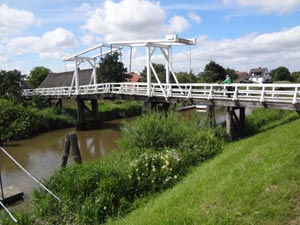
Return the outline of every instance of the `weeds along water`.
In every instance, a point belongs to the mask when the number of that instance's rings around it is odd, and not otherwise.
[[[221,125],[214,128],[206,127],[199,128],[200,119],[196,117],[187,119],[173,112],[168,115],[152,112],[142,116],[130,123],[126,123],[122,129],[122,137],[119,143],[120,150],[100,161],[71,166],[57,172],[45,181],[46,186],[50,188],[63,202],[59,203],[42,191],[38,190],[34,192],[32,212],[28,213],[18,212],[19,224],[103,224],[107,219],[122,216],[138,207],[140,200],[173,186],[188,172],[190,168],[214,156],[222,151],[225,141],[225,130]],[[260,118],[260,113],[251,117],[247,123],[253,126],[254,120],[256,129],[266,127],[270,122],[274,123],[274,119],[265,119],[269,117],[281,119],[293,119],[294,115],[271,111],[264,113],[264,117]],[[10,224],[8,218],[4,218],[5,224]]]
[[[78,166],[71,166],[57,172],[45,181],[45,185],[58,195],[62,203],[57,202],[41,190],[35,191],[33,195],[33,209],[31,214],[21,213],[17,215],[33,225],[37,221],[43,221],[48,224],[72,224],[97,224],[105,222],[107,218],[123,215],[135,208],[135,201],[170,187],[177,183],[188,170],[190,166],[195,165],[221,151],[223,146],[224,129],[220,127],[199,129],[199,118],[188,119],[173,112],[166,115],[161,113],[151,112],[140,117],[130,123],[126,123],[122,129],[122,137],[119,143],[120,150],[98,162],[88,163]]]

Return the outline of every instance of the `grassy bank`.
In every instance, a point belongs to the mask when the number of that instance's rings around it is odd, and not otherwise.
[[[211,157],[222,150],[222,138],[225,130],[221,128],[203,128],[199,129],[197,120],[189,120],[175,113],[170,112],[168,116],[154,112],[142,116],[133,122],[124,126],[123,131],[123,137],[120,143],[120,151],[98,162],[90,163],[84,163],[83,165],[71,166],[57,172],[45,181],[46,186],[48,187],[61,198],[62,202],[58,202],[48,194],[41,190],[35,191],[33,201],[33,210],[28,214],[18,214],[19,224],[100,224],[105,222],[108,218],[121,216],[126,214],[138,206],[140,201],[174,185],[186,174],[189,168]],[[133,138],[138,143],[144,143],[140,146],[132,145]],[[159,133],[162,138],[156,138]],[[8,218],[4,222],[9,223]]]
[[[276,117],[266,122],[267,117],[261,118],[260,128],[262,132],[252,137],[233,143],[227,144],[223,152],[214,158],[200,165],[179,184],[153,199],[123,219],[111,221],[106,224],[115,225],[120,224],[124,225],[145,224],[153,225],[182,224],[286,224],[300,224],[299,204],[300,200],[300,153],[299,149],[300,139],[300,120],[288,122],[296,118],[294,113],[278,112]],[[266,113],[274,114],[274,110]],[[257,118],[258,114],[251,116]],[[251,123],[257,123],[259,119]]]
[[[220,153],[223,147],[222,139],[224,130],[220,128],[214,129],[197,127],[199,120],[184,119],[171,112],[167,117],[163,114],[152,114],[141,117],[134,122],[126,125],[123,129],[123,138],[120,142],[121,152],[96,163],[86,163],[80,166],[72,166],[60,171],[46,180],[46,185],[63,200],[61,204],[41,190],[35,192],[32,212],[18,214],[19,224],[99,224],[107,222],[109,224],[291,224],[298,224],[298,217],[300,178],[299,165],[300,153],[296,150],[299,143],[298,139],[300,132],[297,128],[300,124],[297,113],[272,110],[259,110],[247,119],[247,127],[252,131],[256,130],[259,134],[237,142],[226,144],[224,152],[213,158],[216,153]],[[9,219],[5,218],[2,222],[10,224]],[[125,218],[117,220],[128,214]]]

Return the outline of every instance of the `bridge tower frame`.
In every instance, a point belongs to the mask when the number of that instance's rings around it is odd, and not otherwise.
[[[147,96],[150,97],[152,96],[151,84],[152,84],[151,76],[152,72],[164,96],[166,101],[168,102],[167,94],[169,90],[164,90],[162,83],[159,78],[155,69],[152,62],[152,58],[157,49],[159,49],[162,55],[165,60],[166,74],[166,83],[169,84],[170,82],[170,75],[171,73],[176,83],[179,84],[174,71],[171,64],[171,56],[170,51],[173,46],[194,45],[196,44],[196,38],[186,39],[180,38],[176,35],[166,35],[164,39],[134,40],[136,41],[122,41],[103,43],[70,56],[62,58],[65,61],[73,61],[75,66],[74,69],[74,73],[71,86],[71,90],[75,85],[76,94],[78,93],[80,84],[79,85],[78,71],[81,63],[87,61],[91,66],[93,68],[90,81],[90,84],[97,84],[96,73],[97,63],[97,58],[102,57],[102,56],[113,52],[118,51],[126,47],[130,47],[130,64],[129,68],[131,73],[131,62],[132,48],[142,47],[146,48],[146,58],[147,80]],[[108,48],[109,50],[103,52],[103,48]]]

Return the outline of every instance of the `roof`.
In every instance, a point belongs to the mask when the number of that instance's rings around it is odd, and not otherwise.
[[[246,72],[237,71],[236,70],[235,75],[237,75],[237,78],[233,81],[238,82],[239,82],[247,79],[248,77],[248,73]]]
[[[65,72],[55,73],[50,73],[41,84],[39,87],[41,88],[58,87],[66,87],[71,86],[74,71],[69,71]],[[92,73],[92,69],[86,69],[84,70],[80,70],[78,71],[79,85],[88,85],[90,82],[91,77]]]
[[[125,79],[127,83],[128,82],[138,82],[141,77],[140,75],[134,72],[131,72],[128,74],[129,76],[130,77]]]
[[[262,75],[266,73],[268,73],[268,69],[267,68],[263,68],[259,67],[260,68],[252,68],[249,73],[250,77],[252,74],[258,75]]]

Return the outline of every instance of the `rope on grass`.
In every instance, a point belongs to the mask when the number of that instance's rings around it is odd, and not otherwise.
[[[0,150],[2,150],[2,152],[6,154],[17,166],[31,178],[45,190],[56,199],[60,202],[62,201],[52,192],[46,187],[36,178],[31,174],[15,160],[5,149],[0,146]]]

